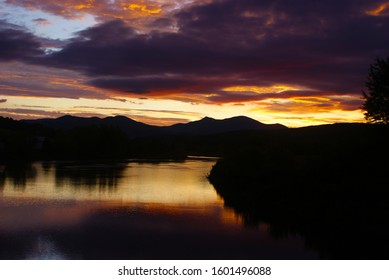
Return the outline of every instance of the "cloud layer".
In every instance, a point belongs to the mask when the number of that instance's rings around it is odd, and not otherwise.
[[[335,1],[330,2],[292,1],[245,1],[219,1],[206,5],[193,7],[175,14],[174,18],[180,28],[178,32],[152,32],[145,34],[139,34],[122,20],[113,20],[80,32],[76,38],[61,51],[46,58],[45,64],[79,71],[92,77],[91,84],[134,94],[149,94],[154,95],[180,92],[194,94],[216,94],[218,102],[222,102],[224,94],[229,99],[231,93],[223,93],[223,88],[233,85],[269,86],[277,84],[298,85],[317,91],[319,95],[326,93],[346,94],[359,92],[369,64],[378,56],[388,55],[389,41],[389,18],[385,16],[372,16],[366,12],[376,5],[371,0],[368,7],[365,1]],[[244,100],[248,96],[241,94]]]
[[[28,1],[8,0],[8,3],[30,7],[37,7],[54,14],[70,17],[89,12],[99,16],[100,24],[79,32],[57,52],[43,54],[42,48],[43,40],[23,30],[18,30],[10,26],[0,29],[0,60],[9,61],[17,60],[51,68],[72,70],[86,76],[86,85],[113,91],[115,95],[166,98],[181,100],[192,100],[208,103],[232,103],[301,98],[323,98],[323,109],[331,103],[344,110],[357,109],[359,96],[369,66],[377,56],[389,56],[389,4],[381,1],[345,0],[314,1],[302,0],[291,1],[231,0],[199,1],[198,5],[183,5],[184,1],[146,1],[127,4],[122,1],[116,1],[116,6],[107,6],[108,1],[52,1],[32,0]],[[147,17],[147,24],[142,21],[143,27],[129,19]],[[277,86],[286,88],[278,91],[273,89]]]

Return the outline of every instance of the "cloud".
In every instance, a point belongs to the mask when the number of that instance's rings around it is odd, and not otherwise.
[[[370,10],[366,10],[366,13],[372,16],[388,16],[389,8],[389,2],[384,2],[386,3],[380,3],[371,9]]]
[[[232,103],[311,96],[316,97],[350,95],[359,96],[369,66],[376,56],[389,56],[389,17],[385,15],[385,8],[376,15],[368,12],[378,8],[382,1],[343,0],[315,1],[298,0],[294,1],[234,0],[209,1],[200,5],[180,6],[183,2],[170,2],[164,6],[155,1],[133,2],[133,6],[125,6],[122,1],[115,1],[117,12],[111,13],[106,1],[93,2],[85,1],[67,1],[66,5],[60,1],[23,1],[24,6],[40,8],[69,18],[75,10],[101,15],[101,24],[82,31],[59,51],[33,61],[44,66],[75,71],[91,78],[84,82],[91,86],[114,91],[115,95],[151,97],[155,96],[181,100],[185,98],[199,102],[222,103]],[[277,86],[295,86],[306,89],[280,93],[244,91],[231,92],[223,89],[233,86],[270,87]],[[149,19],[142,33],[138,23],[131,21],[135,16]],[[34,41],[32,36],[22,32],[22,39]],[[345,110],[356,104],[340,102]],[[31,51],[20,51],[27,56],[37,56]],[[8,0],[7,2],[22,5],[20,0]],[[174,11],[174,4],[182,8]]]
[[[33,11],[38,10],[51,14],[62,17],[69,20],[75,19],[77,20],[81,19],[87,15],[91,15],[100,22],[115,19],[120,19],[125,20],[140,29],[145,30],[149,29],[147,26],[159,18],[166,17],[174,11],[185,6],[197,5],[208,1],[206,0],[189,1],[185,0],[159,1],[151,0],[133,0],[129,1],[123,0],[101,0],[97,1],[89,0],[69,0],[65,1],[57,0],[6,0],[5,2],[8,4],[25,8]]]
[[[342,100],[341,98],[333,97],[334,98],[326,97],[294,97],[296,98],[291,98],[279,100],[275,100],[267,101],[260,103],[263,110],[270,112],[282,112],[287,111],[290,113],[322,113],[339,110],[346,111],[353,111],[357,109],[361,106],[361,103],[356,100]]]
[[[43,52],[40,47],[39,39],[33,35],[13,25],[11,25],[4,21],[0,20],[0,61],[10,61],[15,60],[24,61],[28,61],[34,58],[43,54]]]
[[[6,103],[7,101],[7,99],[0,99],[0,103]]]
[[[67,70],[57,69],[54,71],[50,68],[18,62],[4,62],[0,64],[0,92],[2,96],[11,96],[15,97],[19,96],[40,97],[69,98],[75,99],[82,98],[107,99],[115,97],[109,96],[105,90],[86,85],[86,78],[79,73]]]
[[[49,25],[50,23],[50,21],[46,19],[40,18],[36,18],[38,19],[34,19],[33,22],[41,26]]]
[[[64,114],[61,112],[55,112],[43,110],[26,109],[22,108],[0,108],[0,114],[5,117],[9,117],[15,119],[31,119],[53,117],[53,118],[62,116]]]
[[[207,80],[206,78],[175,75],[163,75],[157,76],[137,76],[133,78],[127,78],[123,77],[117,78],[100,78],[89,81],[91,85],[107,89],[111,89],[123,92],[142,95],[157,96],[182,93],[203,93],[215,90],[217,90],[218,85],[220,84],[220,80]]]

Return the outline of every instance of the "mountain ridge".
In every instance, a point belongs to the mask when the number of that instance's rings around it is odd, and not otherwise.
[[[111,116],[103,118],[95,117],[80,117],[68,115],[66,115],[56,118],[50,118],[31,120],[21,120],[22,122],[36,124],[57,129],[70,129],[81,126],[102,125],[117,126],[130,137],[168,136],[171,135],[209,135],[227,132],[250,130],[268,130],[287,129],[286,126],[279,124],[265,124],[245,116],[239,116],[223,119],[216,119],[208,117],[205,117],[199,120],[186,123],[179,123],[167,126],[159,126],[151,125],[136,121],[130,118],[123,116]]]

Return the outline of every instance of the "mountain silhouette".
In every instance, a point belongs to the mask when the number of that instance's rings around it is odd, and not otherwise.
[[[148,125],[131,119],[123,116],[108,117],[104,118],[92,117],[87,118],[83,117],[78,117],[69,115],[65,115],[58,118],[52,119],[48,118],[46,119],[26,120],[22,121],[27,123],[38,124],[48,127],[58,129],[71,129],[76,127],[85,126],[113,126],[117,127],[127,134],[130,138],[145,137],[150,136],[157,135],[160,127]]]
[[[250,118],[243,116],[239,116],[220,120],[206,117],[198,121],[195,121],[184,124],[176,124],[166,128],[169,132],[177,134],[206,135],[222,133],[235,131],[254,130],[267,130],[282,129],[287,127],[279,124],[275,124],[267,125]]]
[[[108,117],[104,118],[92,117],[89,118],[66,115],[58,118],[52,119],[23,120],[23,122],[35,124],[57,129],[70,129],[82,126],[114,126],[119,128],[131,138],[140,138],[153,136],[188,135],[207,135],[218,134],[227,132],[251,130],[269,130],[286,129],[287,127],[280,124],[264,124],[248,117],[240,116],[219,120],[207,117],[200,120],[187,123],[182,123],[169,126],[155,126],[142,123],[123,116]]]

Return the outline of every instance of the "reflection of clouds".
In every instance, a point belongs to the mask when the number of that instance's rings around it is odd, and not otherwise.
[[[0,174],[2,175],[0,181],[0,187],[4,187],[8,182],[10,186],[12,184],[13,189],[17,191],[24,190],[29,181],[33,180],[36,177],[37,173],[36,167],[29,163],[10,163],[0,167]]]
[[[83,201],[71,203],[66,202],[38,201],[27,200],[23,203],[19,203],[18,208],[24,208],[24,213],[20,212],[20,216],[28,226],[16,228],[11,221],[5,222],[0,211],[0,241],[16,240],[24,246],[18,247],[11,244],[7,251],[0,251],[0,258],[8,259],[15,254],[16,258],[29,259],[77,259],[81,258],[92,259],[197,259],[211,258],[216,259],[229,258],[233,259],[238,258],[247,259],[247,257],[269,258],[271,256],[288,258],[288,253],[299,256],[303,247],[300,239],[292,237],[281,240],[274,240],[268,235],[266,226],[248,230],[242,227],[241,222],[235,218],[232,210],[224,209],[222,204],[195,207],[175,206],[160,204],[132,204],[124,205]],[[31,215],[26,215],[32,208],[45,208],[52,213],[52,219],[38,213]],[[302,252],[302,256],[311,257],[308,253]],[[73,222],[67,218],[73,215]],[[15,203],[14,199],[9,204]]]
[[[93,188],[103,189],[107,188],[109,189],[116,188],[120,181],[125,166],[121,164],[114,164],[110,165],[104,164],[92,164],[84,165],[72,163],[68,164],[64,163],[57,164],[55,169],[56,187],[69,186],[76,189],[84,188],[95,189]]]
[[[61,228],[79,224],[86,215],[90,213],[95,206],[91,204],[85,205],[78,204],[70,201],[48,201],[36,199],[14,198],[3,198],[0,199],[0,232],[12,232],[10,233],[33,230],[43,230],[51,228]]]
[[[299,238],[290,238],[283,240],[274,240],[268,235],[266,226],[248,230],[242,226],[242,219],[231,209],[227,209],[205,177],[215,162],[216,158],[192,158],[183,162],[171,162],[149,163],[130,162],[117,166],[113,164],[98,165],[92,164],[44,162],[33,165],[36,170],[36,176],[26,181],[26,186],[23,192],[17,192],[8,178],[0,200],[0,242],[10,240],[16,237],[22,248],[16,248],[13,244],[0,257],[8,258],[17,251],[25,259],[76,259],[81,258],[114,259],[216,258],[244,258],[258,256],[287,256],[292,243],[292,253],[299,255],[302,242]],[[99,178],[106,176],[117,177],[116,186],[111,192],[107,187],[100,188]],[[58,177],[63,179],[60,188],[58,184]],[[73,184],[84,184],[76,188]],[[310,254],[300,253],[310,258]],[[110,168],[117,171],[105,171]],[[101,174],[90,175],[95,172]]]
[[[193,229],[205,227],[208,228],[217,221],[218,224],[226,226],[239,226],[242,222],[231,209],[225,209],[221,200],[217,203],[213,203],[194,205],[169,205],[161,203],[131,203],[84,201],[61,201],[30,199],[4,198],[0,200],[0,234],[13,234],[21,232],[46,232],[52,230],[66,231],[70,228],[77,228],[83,225],[89,221],[96,221],[100,223],[110,223],[113,217],[124,217],[126,221],[127,225],[123,224],[123,228],[130,227],[133,229],[138,229],[147,227],[152,228],[158,228],[158,221],[160,217],[168,220],[172,218],[180,220],[180,224]],[[144,220],[139,218],[144,216]]]
[[[126,203],[160,203],[180,205],[205,205],[209,203],[214,203],[219,201],[215,192],[206,178],[207,174],[216,160],[190,160],[183,162],[169,162],[158,164],[131,162],[127,163],[83,164],[74,162],[46,164],[48,163],[36,163],[32,166],[36,173],[33,178],[22,177],[25,187],[22,193],[15,190],[15,181],[7,179],[3,185],[3,197],[31,198],[53,200],[108,201],[120,201]]]
[[[63,229],[80,225],[84,223],[86,219],[95,213],[102,212],[108,213],[142,211],[161,213],[176,216],[184,213],[204,217],[209,215],[217,217],[222,223],[232,224],[237,222],[231,212],[223,211],[223,203],[205,177],[216,159],[206,158],[204,160],[196,159],[191,159],[184,162],[142,163],[137,162],[104,164],[82,164],[75,162],[45,162],[32,164],[29,169],[36,170],[32,173],[22,168],[23,172],[13,173],[13,178],[8,176],[5,167],[0,168],[0,172],[6,174],[2,189],[2,195],[0,199],[0,232],[17,232],[33,230]],[[21,180],[24,187],[22,191],[18,187]],[[17,178],[16,174],[21,174],[21,179]]]

